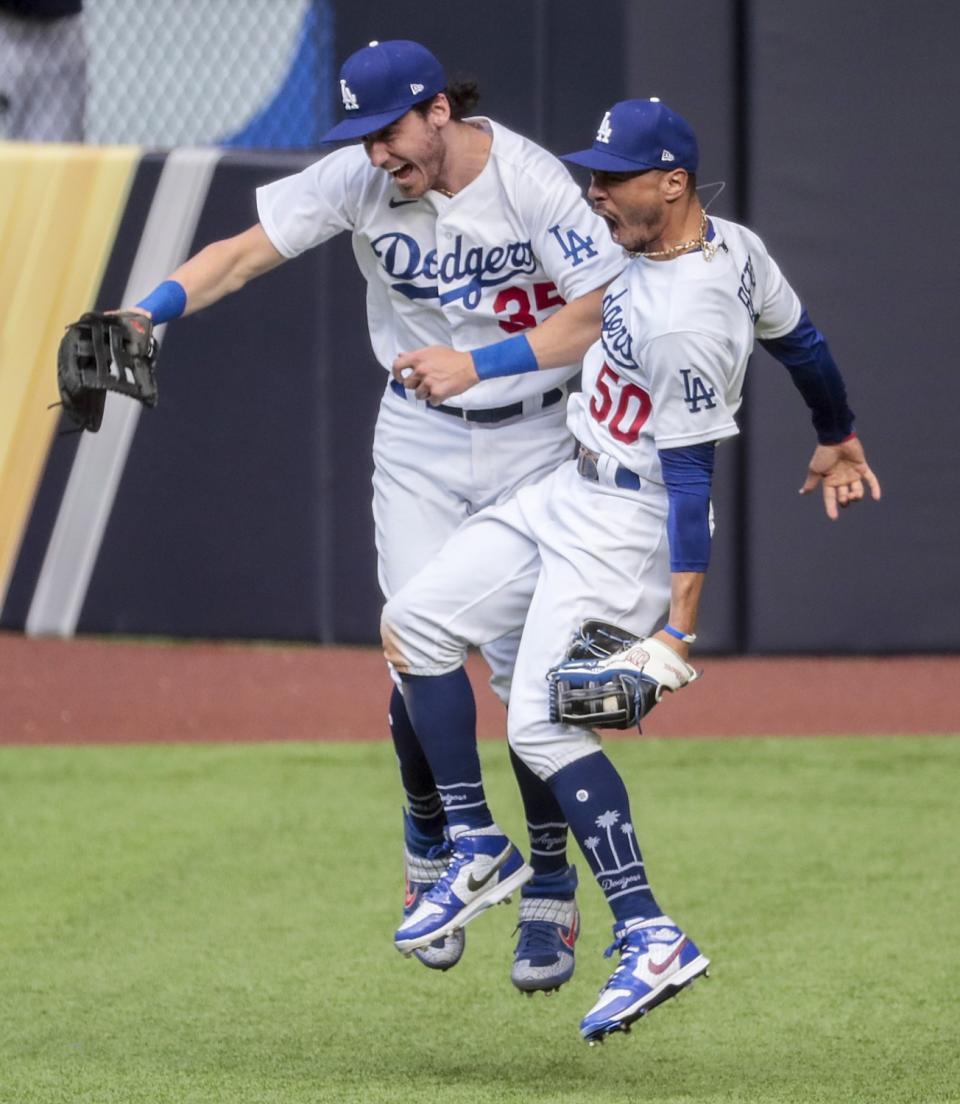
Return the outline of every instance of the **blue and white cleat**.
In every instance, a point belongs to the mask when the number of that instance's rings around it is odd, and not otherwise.
[[[495,825],[490,828],[460,833],[452,843],[452,855],[443,876],[422,897],[395,933],[395,944],[400,953],[409,954],[447,937],[460,929],[483,910],[506,899],[532,877],[533,872],[507,837]]]
[[[619,1030],[627,1031],[632,1023],[658,1005],[674,996],[698,977],[707,973],[709,961],[669,917],[662,916],[655,919],[629,922],[622,928],[614,929],[615,941],[605,953],[609,957],[615,949],[620,951],[620,962],[602,990],[598,1001],[582,1020],[580,1030],[583,1038],[592,1044]]]
[[[557,990],[572,977],[575,965],[574,946],[579,935],[580,919],[574,895],[577,885],[576,869],[572,865],[558,875],[536,876],[523,887],[517,930],[519,934],[510,978],[515,987],[530,996],[539,991],[549,994]]]
[[[405,922],[416,910],[420,902],[445,874],[452,852],[452,846],[446,841],[442,846],[431,848],[425,857],[414,853],[407,844],[404,848],[404,866],[405,884],[403,918]],[[414,955],[426,967],[443,971],[451,968],[459,962],[465,950],[465,937],[462,930],[457,930],[415,951]]]

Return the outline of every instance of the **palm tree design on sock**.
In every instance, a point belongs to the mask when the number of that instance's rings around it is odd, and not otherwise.
[[[632,858],[635,863],[640,861],[634,845],[634,826],[629,822],[624,822],[620,827],[621,833],[627,837],[628,842]]]
[[[600,838],[595,836],[589,836],[584,841],[584,847],[592,852],[595,864],[596,862],[598,868],[602,869],[600,860],[596,850],[600,843]]]
[[[619,870],[622,865],[614,844],[612,829],[620,819],[620,813],[615,810],[607,810],[596,818],[595,822],[598,827],[606,830],[609,843],[614,862],[613,870]]]

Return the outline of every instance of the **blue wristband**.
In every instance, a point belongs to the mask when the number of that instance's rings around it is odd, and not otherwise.
[[[168,279],[160,284],[147,296],[135,305],[150,312],[154,324],[159,325],[179,317],[183,314],[186,307],[187,297],[185,290],[179,282]]]
[[[662,630],[667,634],[687,644],[693,644],[696,640],[696,635],[692,633],[685,633],[677,629],[669,624],[665,624]]]
[[[473,350],[472,356],[475,369],[480,380],[538,371],[539,367],[534,353],[525,334],[518,334],[505,340]]]

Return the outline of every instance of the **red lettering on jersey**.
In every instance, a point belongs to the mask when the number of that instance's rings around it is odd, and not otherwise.
[[[604,362],[595,382],[596,393],[591,397],[589,407],[592,417],[600,424],[607,423],[607,429],[616,440],[628,445],[636,443],[641,429],[649,417],[652,409],[652,400],[644,389],[633,383],[624,383],[621,377]],[[628,415],[632,415],[629,426],[623,427]]]
[[[537,319],[533,312],[529,292],[525,287],[509,287],[501,290],[495,298],[493,308],[495,313],[502,314],[513,309],[506,319],[499,321],[499,327],[508,333],[515,333],[537,326]],[[536,310],[542,313],[563,305],[566,301],[558,294],[556,285],[551,282],[543,282],[532,285]]]

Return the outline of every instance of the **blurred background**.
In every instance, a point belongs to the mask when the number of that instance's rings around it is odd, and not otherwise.
[[[163,337],[159,409],[106,424],[98,437],[59,436],[53,364],[61,326],[83,310],[135,301],[200,246],[255,222],[254,189],[323,155],[317,139],[336,117],[338,65],[370,39],[414,38],[432,48],[449,72],[480,80],[481,110],[560,153],[589,144],[605,109],[623,97],[658,95],[692,122],[700,137],[702,194],[714,213],[746,222],[760,233],[832,346],[884,497],[827,522],[819,502],[797,496],[814,440],[806,409],[782,368],[758,350],[749,377],[740,441],[721,450],[716,496],[717,532],[702,625],[703,650],[729,654],[942,652],[960,649],[958,458],[953,429],[960,388],[947,335],[959,287],[953,224],[959,11],[924,0],[887,0],[869,7],[814,0],[486,0],[485,4],[429,0],[0,0],[0,220],[0,627],[37,634],[110,633],[362,643],[376,641],[379,608],[370,502],[372,428],[384,380],[367,341],[363,284],[343,235],[197,316],[176,322]]]

